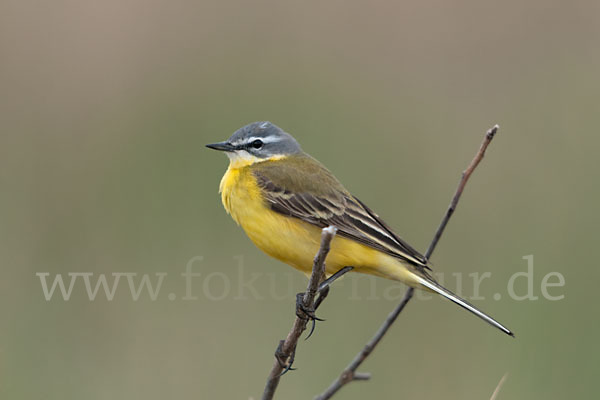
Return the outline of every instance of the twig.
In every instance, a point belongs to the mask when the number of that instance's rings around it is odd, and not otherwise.
[[[490,399],[491,400],[496,400],[496,399],[501,388],[505,382],[508,375],[508,372],[506,372],[503,376],[499,382],[492,395]]]
[[[281,341],[276,351],[276,358],[267,380],[264,391],[262,396],[262,400],[268,400],[272,399],[279,382],[282,373],[285,369],[285,365],[292,362],[298,341],[302,333],[306,328],[309,319],[296,316],[294,323],[285,340]],[[314,259],[313,268],[306,291],[303,298],[303,306],[307,309],[313,308],[314,303],[318,288],[325,275],[325,260],[330,249],[330,244],[337,231],[336,227],[330,226],[322,230],[320,248]]]
[[[401,302],[389,315],[373,337],[363,348],[335,381],[330,386],[325,392],[315,398],[315,400],[323,400],[331,398],[339,389],[348,383],[355,380],[366,380],[370,379],[370,374],[366,373],[356,373],[357,369],[371,353],[386,333],[405,306],[412,297],[414,290],[411,286],[405,294]]]
[[[486,150],[499,129],[499,125],[496,125],[488,130],[480,147],[479,150],[465,171],[464,170],[450,205],[435,234],[425,254],[425,258],[429,259],[435,248],[449,220],[453,214],[456,208],[465,186],[471,175],[480,162],[483,158]]]
[[[339,377],[321,394],[314,398],[317,400],[324,400],[329,399],[340,389],[345,385],[355,380],[366,380],[370,378],[370,374],[359,373],[355,372],[368,356],[369,356],[413,296],[414,288],[409,287],[400,303],[389,315],[372,338],[356,356],[348,366],[344,369]],[[462,175],[449,207],[440,224],[424,256],[429,260],[450,219],[454,212],[467,182],[471,175],[482,159],[488,146],[500,127],[496,125],[487,131],[483,141],[477,153]]]

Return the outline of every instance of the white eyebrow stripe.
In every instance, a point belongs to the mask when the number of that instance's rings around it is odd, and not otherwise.
[[[273,135],[269,135],[271,136],[263,137],[251,137],[246,140],[247,143],[251,143],[255,140],[260,140],[264,143],[272,143],[277,142],[282,140],[282,137]]]

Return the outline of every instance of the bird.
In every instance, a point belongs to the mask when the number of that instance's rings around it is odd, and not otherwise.
[[[431,264],[424,256],[400,237],[370,208],[347,190],[325,166],[303,151],[295,138],[271,122],[262,121],[249,124],[237,130],[225,141],[205,145],[209,148],[225,152],[229,159],[229,165],[220,183],[219,190],[224,208],[258,248],[268,255],[309,275],[312,271],[313,257],[319,249],[322,228],[334,226],[337,230],[327,255],[325,274],[329,277],[349,266],[355,271],[402,282],[410,287],[436,293],[467,310],[508,335],[515,337],[513,332],[493,318],[438,283],[431,274]]]

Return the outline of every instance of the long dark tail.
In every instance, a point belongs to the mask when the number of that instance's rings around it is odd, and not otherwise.
[[[446,298],[465,309],[469,311],[493,326],[499,329],[503,332],[513,337],[515,336],[514,333],[494,319],[466,301],[434,281],[425,277],[419,277],[418,279],[420,284]]]

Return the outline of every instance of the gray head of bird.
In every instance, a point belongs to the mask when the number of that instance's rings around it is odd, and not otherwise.
[[[249,124],[237,130],[230,138],[225,141],[206,145],[209,148],[225,152],[232,161],[238,161],[256,159],[264,160],[301,153],[302,151],[297,141],[290,135],[277,126],[267,121],[262,121]]]

